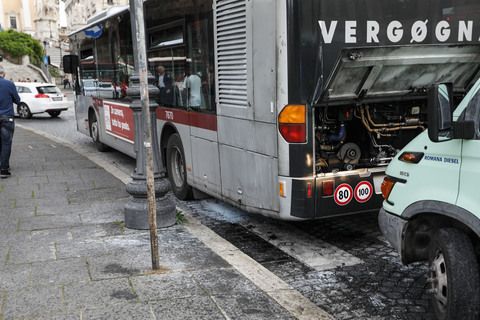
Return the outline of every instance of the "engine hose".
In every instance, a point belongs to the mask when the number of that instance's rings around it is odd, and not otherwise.
[[[365,116],[365,111],[362,107],[360,110],[362,122],[367,130],[372,133],[376,133],[381,135],[385,133],[403,130],[409,130],[420,129],[425,130],[425,127],[420,125],[408,126],[402,126],[402,124],[392,124],[396,126],[391,127],[390,125],[386,125],[385,127],[377,128],[373,128],[371,127],[369,122]],[[368,116],[366,117],[369,117],[369,113],[367,112]]]

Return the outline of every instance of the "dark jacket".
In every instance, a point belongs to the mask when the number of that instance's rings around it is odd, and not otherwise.
[[[160,88],[159,79],[158,74],[156,83],[160,90],[159,97],[159,104],[162,106],[172,106],[173,104],[173,97],[174,93],[173,86],[173,81],[169,74],[165,73],[163,78],[163,82],[165,86]]]
[[[13,103],[18,105],[20,102],[20,98],[13,82],[0,77],[0,116],[14,116],[14,112]]]

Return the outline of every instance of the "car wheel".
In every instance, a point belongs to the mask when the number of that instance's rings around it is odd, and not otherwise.
[[[108,150],[108,147],[99,140],[99,132],[100,128],[95,114],[93,114],[89,122],[90,135],[91,135],[94,144],[97,150],[101,152],[104,152]]]
[[[172,189],[173,193],[181,200],[187,200],[192,198],[192,188],[188,185],[187,180],[186,168],[183,147],[179,134],[173,134],[169,139],[167,145],[167,168],[168,176]]]
[[[466,234],[456,229],[448,228],[438,230],[434,236],[429,249],[429,268],[430,276],[428,280],[431,285],[430,291],[432,295],[431,300],[435,315],[440,320],[468,319],[475,320],[479,319],[480,311],[480,288],[479,267],[477,258],[471,241]]]
[[[48,114],[53,118],[54,118],[58,117],[61,113],[61,111],[49,111]]]
[[[20,103],[17,107],[17,112],[20,118],[25,119],[30,119],[32,116],[32,114],[28,106],[24,103]]]

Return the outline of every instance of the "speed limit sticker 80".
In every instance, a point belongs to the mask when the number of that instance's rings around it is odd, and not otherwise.
[[[351,201],[353,197],[353,189],[349,184],[343,183],[338,186],[335,190],[334,197],[335,203],[340,206],[344,206],[351,202]]]

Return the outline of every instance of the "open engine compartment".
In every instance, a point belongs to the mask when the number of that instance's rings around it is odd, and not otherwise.
[[[426,99],[415,101],[399,101],[388,103],[374,103],[355,106],[324,106],[315,108],[315,121],[314,125],[315,135],[315,149],[316,173],[322,173],[346,171],[362,168],[368,168],[386,166],[405,145],[421,132],[427,128],[427,104]]]

